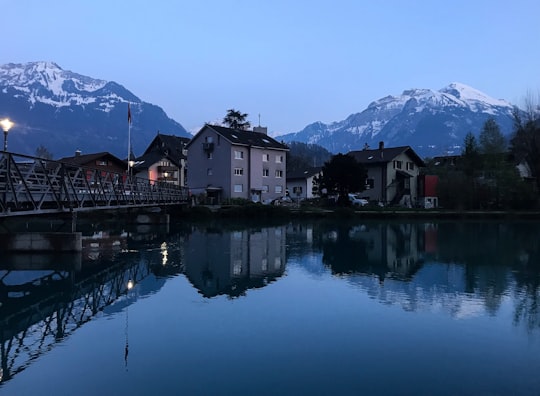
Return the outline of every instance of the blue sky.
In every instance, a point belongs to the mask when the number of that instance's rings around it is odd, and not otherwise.
[[[265,125],[273,136],[296,131],[315,121],[329,122],[343,120],[350,114],[362,111],[371,102],[387,95],[397,95],[409,88],[427,88],[437,90],[453,82],[461,82],[492,96],[520,105],[526,96],[540,93],[540,23],[540,2],[536,0],[375,1],[347,0],[322,1],[312,0],[181,0],[128,1],[118,0],[1,0],[2,28],[0,63],[39,61],[54,61],[62,68],[95,78],[115,81],[123,85],[144,101],[158,105],[190,131],[195,131],[205,123],[222,119],[227,109],[234,108],[248,113],[251,123]]]

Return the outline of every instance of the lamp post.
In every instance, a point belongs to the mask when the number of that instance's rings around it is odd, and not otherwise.
[[[133,174],[133,168],[135,165],[135,161],[131,160],[128,161],[129,176],[132,176]]]
[[[11,128],[14,124],[14,123],[7,118],[1,120],[0,123],[4,133],[4,146],[3,150],[6,151],[7,151],[7,141],[8,133]]]

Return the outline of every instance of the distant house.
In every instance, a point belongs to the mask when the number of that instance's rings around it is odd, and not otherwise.
[[[112,173],[126,174],[127,170],[127,164],[126,162],[107,152],[94,153],[90,154],[83,154],[77,150],[74,156],[61,158],[57,161],[72,165],[89,168],[87,172],[87,179],[89,182],[93,182],[92,178],[95,177],[95,172],[89,169],[102,170],[102,175],[105,175],[107,172]]]
[[[266,128],[257,127],[252,131],[239,130],[207,124],[195,135],[187,145],[188,153],[189,175],[188,185],[193,195],[204,195],[209,203],[218,203],[231,198],[242,198],[251,200],[255,202],[268,202],[286,194],[286,153],[288,149],[285,144],[280,143],[266,134]]]
[[[367,171],[367,176],[365,190],[361,193],[362,197],[367,199],[381,202],[385,204],[395,205],[412,206],[418,204],[418,178],[420,168],[425,166],[424,162],[415,152],[410,146],[405,146],[385,148],[382,141],[377,149],[367,149],[356,151],[352,151],[348,153],[363,165]]]
[[[310,168],[303,169],[293,172],[288,173],[286,182],[287,190],[291,198],[296,199],[309,199],[317,195],[317,191],[313,185],[314,178],[321,174],[321,167],[308,167]]]
[[[185,187],[187,175],[187,151],[186,147],[190,140],[189,138],[180,137],[172,135],[166,135],[158,132],[157,136],[153,140],[141,156],[136,158],[133,170],[136,176],[140,178],[145,178],[151,181],[162,181]]]
[[[95,169],[101,169],[113,172],[121,173],[125,173],[127,169],[127,163],[112,154],[107,152],[103,152],[87,154],[82,154],[81,151],[77,150],[74,156],[61,158],[57,161],[74,165],[92,168]]]

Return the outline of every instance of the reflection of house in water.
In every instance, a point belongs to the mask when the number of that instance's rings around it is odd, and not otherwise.
[[[424,230],[423,225],[419,224],[395,223],[388,223],[384,224],[374,224],[360,225],[353,227],[348,234],[352,241],[357,240],[364,242],[366,247],[366,252],[368,260],[373,271],[382,279],[387,277],[410,278],[421,266],[422,260],[424,253],[422,249],[424,237]]]
[[[285,267],[285,227],[274,227],[253,230],[247,229],[229,232],[195,231],[190,235],[189,246],[186,250],[185,273],[187,277],[203,296],[208,297],[224,294],[231,296],[238,296],[243,294],[247,289],[263,287],[283,274]]]

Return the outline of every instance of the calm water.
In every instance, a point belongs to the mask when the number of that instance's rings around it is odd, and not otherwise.
[[[2,256],[0,273],[1,395],[467,395],[540,395],[540,223],[422,223],[378,222],[356,223],[332,220],[274,225],[187,224],[166,230],[143,227],[126,232],[110,230],[86,230],[82,256]]]

